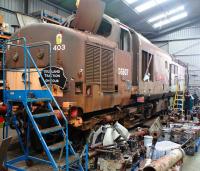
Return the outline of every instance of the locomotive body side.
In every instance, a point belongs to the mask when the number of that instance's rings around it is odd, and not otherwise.
[[[132,72],[131,74],[132,62],[131,53],[125,53],[117,48],[117,44],[101,36],[93,35],[89,33],[79,31],[72,29],[50,24],[36,24],[23,28],[12,37],[26,37],[28,44],[44,41],[49,41],[52,46],[52,66],[62,68],[68,80],[65,89],[63,90],[57,86],[53,85],[53,93],[56,97],[60,105],[66,104],[73,104],[81,108],[84,113],[96,111],[113,107],[113,106],[118,105],[128,104],[131,96],[131,84]],[[7,57],[6,64],[7,68],[16,68],[22,71],[20,72],[7,72],[7,81],[10,89],[19,89],[23,87],[22,77],[24,61],[23,56],[23,51],[15,49],[15,47],[10,47]],[[42,70],[50,64],[50,60],[48,55],[47,46],[37,48],[32,48],[31,53],[39,68]],[[42,89],[38,76],[37,77],[33,71],[31,78],[31,89]],[[62,35],[62,42],[58,45],[55,38],[59,35]],[[18,59],[13,60],[17,53]]]
[[[62,108],[73,106],[78,107],[82,113],[91,113],[95,114],[95,111],[102,111],[105,109],[113,109],[114,106],[120,106],[123,108],[130,105],[137,110],[136,103],[143,107],[143,114],[147,113],[152,114],[167,110],[169,103],[169,99],[175,90],[175,79],[179,77],[184,77],[184,74],[179,76],[185,69],[185,67],[172,60],[171,56],[161,50],[141,35],[116,20],[104,15],[101,25],[96,35],[71,28],[50,24],[34,24],[21,29],[13,35],[13,38],[18,37],[26,37],[28,44],[44,41],[49,41],[52,46],[51,62],[53,67],[61,68],[67,78],[67,83],[63,89],[56,85],[53,85],[53,93]],[[8,88],[13,89],[22,89],[24,85],[22,78],[24,61],[23,56],[23,50],[18,50],[14,47],[10,47],[7,54],[6,61],[6,65],[8,69],[17,68],[20,72],[7,71],[7,78]],[[31,53],[41,71],[48,67],[50,63],[47,47],[45,46],[31,49]],[[39,90],[43,89],[38,77],[32,67],[31,78],[31,89],[35,89]],[[178,72],[176,73],[172,69],[175,64]],[[138,97],[144,97],[144,100],[138,102]],[[182,85],[185,83],[183,79]]]
[[[169,92],[169,67],[172,60],[172,59],[169,55],[165,53],[139,34],[135,32],[134,41],[135,42],[139,42],[138,44],[134,43],[134,50],[136,51],[138,59],[138,64],[137,62],[138,68],[138,85],[139,89],[138,93],[143,95],[146,96],[157,96],[159,97]],[[145,81],[144,80],[146,69],[150,75],[150,76],[149,80]],[[150,60],[151,56],[152,58],[150,62]],[[149,63],[149,67],[148,69],[148,65]]]

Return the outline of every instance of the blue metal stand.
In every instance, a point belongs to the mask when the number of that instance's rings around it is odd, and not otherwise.
[[[200,144],[200,138],[198,138],[195,143],[195,152],[198,152]]]
[[[67,171],[72,169],[75,170],[84,170],[82,166],[80,157],[74,150],[71,143],[69,143],[68,136],[68,122],[64,114],[53,95],[50,89],[46,83],[35,62],[30,53],[30,49],[34,47],[38,47],[44,45],[49,45],[49,56],[51,53],[51,44],[47,42],[43,42],[30,45],[26,44],[26,38],[17,38],[13,40],[6,41],[4,45],[3,66],[4,74],[3,72],[4,86],[4,103],[8,106],[6,125],[6,137],[8,137],[8,123],[10,116],[14,117],[13,121],[18,135],[20,144],[23,151],[24,155],[11,160],[5,162],[5,167],[18,171],[22,171],[26,170],[15,166],[15,164],[24,161],[34,160],[35,161],[50,165],[54,171],[63,170]],[[6,90],[6,81],[5,54],[8,44],[10,46],[14,46],[18,48],[22,48],[24,52],[24,71],[25,75],[24,82],[25,82],[23,90]],[[17,121],[16,117],[12,111],[13,103],[17,103],[15,102],[21,103],[26,111],[27,115],[27,122],[26,139],[25,144],[21,137],[21,133],[17,126]],[[46,160],[30,156],[29,151],[30,125],[32,127],[37,135],[44,150],[49,160]],[[30,90],[30,63],[32,63],[38,74],[45,86],[47,90]],[[35,114],[32,113],[32,105],[37,102],[44,102],[49,108],[50,112]],[[44,136],[53,133],[61,134],[63,138],[62,141],[52,145],[47,145]],[[43,129],[39,129],[37,121],[38,118],[47,118],[49,117],[53,118],[54,126],[49,128]],[[65,149],[65,162],[61,164],[54,157],[53,152],[60,150],[60,154],[63,154],[63,149]],[[52,102],[60,112],[65,122],[65,129],[61,124],[55,114],[52,106]],[[19,41],[24,43],[21,45],[17,44],[13,44],[13,42],[19,42]],[[51,55],[50,57],[50,66],[51,64]],[[50,67],[50,75],[51,73],[51,65]],[[85,166],[87,171],[87,163]]]

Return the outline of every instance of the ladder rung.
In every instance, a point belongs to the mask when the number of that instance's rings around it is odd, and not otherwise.
[[[59,126],[54,126],[56,127],[52,127],[40,130],[42,134],[47,134],[59,131],[65,129],[63,127]]]
[[[59,142],[55,144],[48,146],[49,150],[54,151],[58,150],[64,147],[65,146],[65,142],[63,141],[61,142]]]
[[[46,113],[34,114],[33,117],[36,118],[40,118],[45,117],[54,116],[55,115],[54,112],[48,112],[50,113]]]
[[[185,111],[181,109],[183,108],[173,108],[173,109],[178,110]]]
[[[28,97],[27,102],[40,102],[51,101],[53,99],[47,98],[29,98]]]

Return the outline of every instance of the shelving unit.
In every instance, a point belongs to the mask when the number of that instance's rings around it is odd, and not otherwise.
[[[0,102],[4,101],[3,100],[2,96],[3,98],[3,77],[2,64],[2,60],[3,56],[2,47],[0,46]],[[6,40],[10,39],[11,35],[11,33],[0,31],[0,43],[1,45],[1,41],[2,42]]]

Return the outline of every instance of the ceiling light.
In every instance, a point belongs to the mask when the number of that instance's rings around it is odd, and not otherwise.
[[[167,1],[168,0],[152,0],[148,1],[136,7],[135,10],[139,13],[140,13],[147,10],[159,5],[160,4],[161,4]]]
[[[156,16],[149,19],[148,22],[151,23],[159,20],[167,17],[171,15],[179,12],[184,10],[184,6],[180,6],[176,8],[171,10],[164,13],[162,13]]]
[[[156,23],[152,26],[155,28],[162,27],[163,26],[176,21],[186,17],[188,16],[188,13],[187,12],[183,12],[181,13],[176,15],[169,18]]]
[[[127,3],[131,4],[139,0],[126,0]]]

